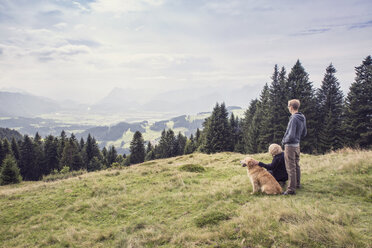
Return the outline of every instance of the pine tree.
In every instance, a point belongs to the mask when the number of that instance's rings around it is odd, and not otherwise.
[[[276,64],[274,70],[272,77],[272,82],[269,88],[269,106],[268,121],[270,124],[268,127],[271,139],[268,143],[273,143],[280,144],[281,141],[286,130],[287,125],[289,116],[287,109],[288,100],[287,93],[286,71],[283,66],[280,73]]]
[[[101,170],[103,167],[103,165],[99,158],[98,159],[95,155],[90,161],[87,167],[87,170],[88,172],[93,171]]]
[[[146,148],[145,155],[146,153],[145,160],[146,161],[154,160],[155,158],[155,150],[153,146],[150,141],[149,141]]]
[[[50,135],[46,137],[44,145],[45,163],[44,163],[46,167],[45,172],[46,170],[46,175],[51,173],[54,170],[59,170],[62,168],[59,166],[58,151],[58,139],[54,137]]]
[[[11,143],[11,147],[12,153],[13,154],[15,159],[16,159],[16,162],[19,162],[20,156],[19,146],[17,142],[13,136]]]
[[[179,156],[184,154],[185,146],[186,146],[187,138],[183,135],[182,134],[180,131],[177,137],[175,142],[176,142],[175,150],[174,155],[175,156]]]
[[[71,138],[65,142],[65,144],[64,149],[62,155],[62,157],[60,161],[60,167],[68,166],[71,170],[79,170],[83,168],[84,164],[80,153],[79,154],[79,149],[75,139]]]
[[[324,153],[333,150],[341,148],[343,146],[342,135],[343,137],[342,126],[343,98],[343,95],[338,81],[334,74],[336,73],[336,70],[331,63],[327,68],[321,87],[318,91],[317,98],[317,102],[319,106],[319,111],[318,118],[319,124],[318,147],[318,151]]]
[[[0,185],[4,185],[17,183],[21,182],[22,179],[20,175],[20,171],[17,165],[17,163],[13,156],[8,154],[4,160],[3,165],[0,170]]]
[[[188,139],[187,139],[185,147],[184,152],[185,155],[193,153],[195,149],[195,145],[193,141],[194,140]]]
[[[64,130],[62,130],[60,135],[58,147],[58,157],[60,161],[62,158],[63,153],[67,138]]]
[[[117,161],[117,157],[118,155],[116,150],[114,146],[110,146],[107,154],[107,161],[108,167],[111,167],[112,164]]]
[[[87,168],[95,154],[93,154],[93,140],[89,132],[87,139],[86,144],[85,144],[82,152],[83,156],[82,156],[84,160],[86,167],[87,165]]]
[[[306,118],[307,132],[307,136],[301,140],[301,151],[308,153],[312,153],[316,151],[317,141],[316,129],[320,128],[316,125],[318,124],[317,119],[316,107],[317,107],[314,88],[313,90],[312,82],[309,81],[309,76],[302,65],[298,59],[296,63],[293,67],[288,75],[287,85],[289,93],[287,100],[295,99],[299,99],[301,104],[299,111],[304,114]]]
[[[85,142],[83,138],[84,137],[81,137],[79,145],[79,152],[83,152],[83,150],[85,146]]]
[[[1,138],[0,141],[0,168],[2,164],[7,155],[13,155],[11,148],[11,146],[8,140],[6,139],[8,138],[4,138],[4,139],[1,143]]]
[[[245,111],[243,123],[243,133],[244,149],[246,153],[257,153],[257,149],[258,131],[254,129],[253,128],[253,119],[255,115],[256,110],[257,110],[258,101],[259,100],[255,99],[251,100],[250,104],[247,110]]]
[[[252,126],[252,130],[258,134],[257,143],[257,152],[265,152],[273,139],[273,134],[271,128],[271,121],[269,113],[270,106],[269,97],[269,88],[267,84],[265,84],[261,93],[260,98],[255,114],[253,118]]]
[[[45,164],[45,161],[43,149],[43,144],[42,139],[38,132],[35,135],[33,144],[34,146],[34,151],[36,158],[36,163],[38,164],[40,176],[48,174],[48,171]]]
[[[38,161],[34,143],[31,138],[29,138],[26,134],[20,148],[20,159],[19,166],[21,174],[24,180],[39,180],[42,174],[41,173]]]
[[[356,74],[355,80],[352,84],[346,99],[344,128],[346,132],[347,140],[347,144],[350,146],[359,146],[362,148],[369,148],[372,144],[372,59],[370,55],[363,60],[361,65],[355,68]]]
[[[2,165],[2,162],[5,158],[5,154],[3,150],[3,146],[1,138],[0,141],[0,169]]]
[[[130,144],[130,153],[131,151],[130,158],[130,162],[131,164],[135,164],[144,162],[145,158],[145,152],[144,141],[141,133],[142,132],[136,131]]]
[[[108,167],[107,156],[108,158],[108,152],[106,147],[103,147],[102,152],[102,162],[105,167]]]
[[[243,126],[243,120],[239,120],[239,119],[237,116],[236,119],[235,123],[237,123],[237,129],[235,132],[236,137],[236,141],[234,147],[234,152],[239,153],[243,153],[245,152],[244,143]]]
[[[201,144],[201,139],[202,141],[201,136],[201,132],[199,128],[197,128],[197,130],[195,134],[195,140],[196,150]]]
[[[2,151],[4,155],[3,154],[5,160],[5,158],[8,154],[9,155],[13,155],[12,152],[11,145],[6,137],[5,139],[3,139]]]
[[[203,125],[204,126],[203,133],[204,131],[203,144],[203,151],[207,153],[213,153],[225,151],[232,151],[233,149],[231,139],[231,129],[228,120],[228,113],[224,103],[220,104],[216,103],[211,116],[207,118]]]

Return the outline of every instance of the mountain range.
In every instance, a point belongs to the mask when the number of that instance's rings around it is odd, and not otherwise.
[[[62,103],[43,97],[36,96],[22,92],[0,92],[0,127],[14,129],[23,134],[33,136],[38,132],[43,138],[50,134],[58,137],[63,129],[69,136],[73,132],[77,138],[86,138],[89,133],[97,140],[101,148],[114,145],[120,153],[129,153],[130,142],[135,131],[140,131],[146,141],[150,141],[155,143],[159,140],[162,130],[172,128],[176,134],[180,132],[187,136],[195,133],[197,128],[202,129],[202,124],[209,115],[216,102],[222,102],[223,94],[217,90],[213,91],[208,89],[190,90],[180,90],[154,94],[150,92],[136,90],[115,88],[105,97],[92,105],[83,105],[71,102]],[[227,91],[226,94],[236,95],[237,99],[241,101],[245,95],[244,101],[247,106],[249,101],[256,93],[250,92],[250,87],[244,89]],[[151,113],[166,113],[167,118],[160,117],[144,119],[133,118],[137,121],[128,121],[124,116],[141,116],[142,112]],[[241,107],[228,107],[228,110],[238,116],[242,116],[244,111]],[[118,114],[117,119],[109,124],[102,124],[101,120]],[[82,120],[86,117],[94,120],[88,123]],[[76,120],[72,122],[68,116],[75,116]],[[62,112],[64,118],[57,118]],[[137,97],[140,93],[142,97]]]

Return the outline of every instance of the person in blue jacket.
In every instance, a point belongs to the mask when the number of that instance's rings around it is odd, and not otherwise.
[[[288,179],[288,176],[285,164],[284,153],[281,147],[277,144],[271,144],[269,147],[269,153],[273,156],[273,160],[270,164],[266,164],[258,161],[258,165],[268,170],[278,182],[283,187]]]
[[[288,109],[291,114],[286,131],[282,140],[282,143],[285,147],[284,151],[284,155],[287,172],[289,177],[287,190],[282,194],[287,195],[294,195],[297,188],[301,188],[300,179],[301,173],[299,161],[300,161],[300,144],[301,138],[305,137],[307,133],[306,123],[306,119],[304,115],[299,112],[300,102],[298,99],[293,99],[288,102]]]

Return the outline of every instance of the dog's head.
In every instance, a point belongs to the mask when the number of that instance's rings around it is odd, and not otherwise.
[[[246,157],[246,158],[240,161],[240,163],[241,163],[243,167],[247,167],[248,169],[253,168],[256,164],[254,159],[250,157]]]

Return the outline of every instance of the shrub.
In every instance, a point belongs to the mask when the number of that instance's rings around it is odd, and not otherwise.
[[[184,171],[193,172],[204,172],[205,170],[205,168],[200,165],[194,164],[187,164],[182,166],[181,165],[180,170]]]
[[[22,178],[20,174],[20,171],[15,160],[12,155],[7,155],[3,162],[3,164],[0,171],[0,185],[14,184],[17,183],[21,182]]]

